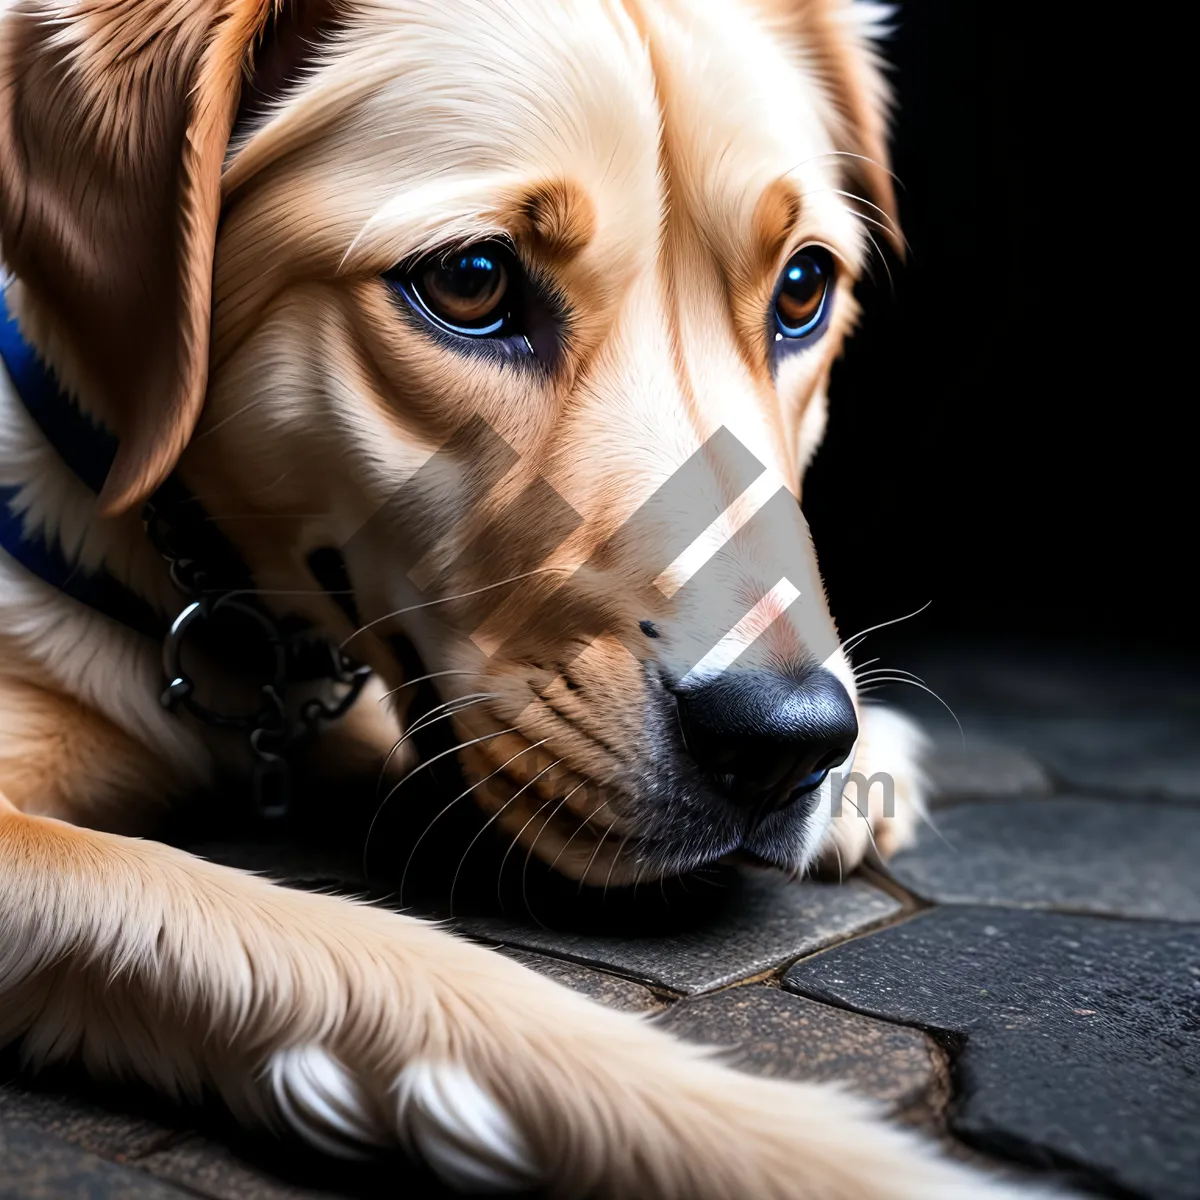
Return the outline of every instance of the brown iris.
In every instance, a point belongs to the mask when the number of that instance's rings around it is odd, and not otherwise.
[[[417,275],[415,282],[420,301],[430,314],[452,330],[477,336],[498,332],[506,320],[510,275],[499,248],[480,246],[442,256],[428,263]]]
[[[815,331],[821,322],[834,273],[832,256],[820,246],[810,246],[793,255],[785,267],[779,282],[775,303],[775,314],[780,335],[787,338],[803,337]]]

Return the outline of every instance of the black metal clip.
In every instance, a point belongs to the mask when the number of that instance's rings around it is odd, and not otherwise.
[[[148,503],[143,514],[148,536],[167,562],[173,583],[189,600],[172,622],[163,642],[163,666],[167,683],[161,699],[167,709],[181,708],[209,726],[245,732],[254,759],[253,782],[254,806],[260,817],[275,820],[288,814],[292,795],[290,756],[297,743],[317,729],[320,723],[341,718],[357,700],[372,671],[356,663],[330,643],[285,633],[286,626],[254,597],[249,576],[228,546],[197,558],[184,529],[177,527],[166,514],[180,512],[178,500],[174,506]],[[245,669],[245,659],[262,649],[265,672],[258,686],[258,705],[252,712],[228,713],[201,702],[184,663],[184,648],[193,639],[225,662],[236,657],[235,670]],[[328,681],[347,689],[333,704],[315,698],[302,704],[299,722],[289,718],[284,697],[290,683]],[[224,564],[214,577],[204,564],[215,555]],[[241,579],[245,586],[212,587],[217,579]]]
[[[253,802],[256,814],[266,820],[278,820],[287,815],[290,809],[292,796],[290,763],[283,754],[269,750],[266,745],[270,732],[262,727],[252,732],[249,739],[250,745],[255,755],[255,764],[253,774]]]
[[[163,668],[168,683],[162,697],[163,706],[173,710],[180,705],[204,723],[218,727],[239,729],[251,732],[261,728],[275,728],[281,731],[285,722],[282,694],[287,682],[287,657],[284,639],[272,617],[257,605],[244,602],[234,592],[201,597],[187,604],[175,618],[163,642]],[[269,650],[272,666],[271,675],[260,687],[261,704],[254,712],[241,714],[225,713],[203,704],[196,698],[194,683],[183,666],[183,648],[189,638],[220,617],[239,617],[251,623],[251,633]]]

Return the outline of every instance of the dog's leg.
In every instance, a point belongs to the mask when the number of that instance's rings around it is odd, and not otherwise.
[[[921,762],[928,743],[915,722],[893,709],[877,705],[863,705],[860,711],[860,735],[853,765],[853,777],[846,777],[841,806],[834,806],[834,816],[827,831],[816,870],[824,878],[839,878],[853,869],[869,855],[883,859],[912,842],[924,811],[925,782]]]
[[[33,1064],[76,1056],[95,1074],[137,1076],[174,1095],[213,1086],[242,1118],[296,1131],[324,1150],[352,1155],[374,1146],[408,1144],[452,1182],[467,1187],[506,1188],[541,1182],[556,1194],[688,1198],[775,1197],[952,1199],[1017,1194],[938,1158],[914,1138],[876,1121],[866,1105],[832,1088],[755,1079],[735,1073],[632,1016],[609,1011],[491,952],[410,917],[328,896],[291,891],[152,842],[133,840],[26,814],[0,798],[0,1043],[19,1039]]]

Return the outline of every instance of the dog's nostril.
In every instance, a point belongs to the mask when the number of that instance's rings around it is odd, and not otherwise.
[[[818,788],[830,770],[844,761],[852,750],[858,731],[854,708],[844,688],[832,674],[817,668],[796,680],[768,671],[728,671],[712,682],[676,695],[685,745],[693,760],[714,779],[732,802],[771,810],[785,807]]]
[[[818,788],[828,775],[830,768],[818,768],[795,782],[792,786],[791,793],[792,797],[798,797]]]

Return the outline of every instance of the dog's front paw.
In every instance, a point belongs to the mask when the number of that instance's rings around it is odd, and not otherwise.
[[[321,1152],[347,1158],[363,1158],[378,1150],[400,1145],[419,1156],[449,1185],[467,1192],[526,1190],[540,1182],[531,1151],[507,1114],[461,1065],[418,1060],[408,1064],[391,1081],[355,1073],[323,1046],[311,1043],[278,1050],[267,1065],[266,1080],[279,1115],[289,1128]]]
[[[275,1121],[325,1152],[354,1158],[388,1146],[413,1150],[450,1186],[473,1194],[546,1188],[551,1194],[610,1200],[633,1196],[656,1200],[724,1200],[743,1195],[762,1200],[1015,1200],[1016,1191],[939,1157],[914,1136],[882,1124],[868,1104],[834,1087],[761,1079],[736,1073],[642,1020],[601,1007],[485,949],[439,936],[442,952],[427,970],[373,978],[366,946],[353,958],[353,988],[303,1038],[293,1037],[270,1052],[257,1095]],[[386,945],[375,944],[376,965],[389,955]]]
[[[890,708],[870,704],[860,711],[860,735],[851,773],[836,775],[843,785],[840,801],[833,799],[833,815],[820,849],[815,871],[820,877],[840,879],[869,857],[884,859],[914,841],[916,829],[924,811],[925,780],[921,762],[927,748],[927,738],[910,718]]]
[[[748,1194],[768,1200],[818,1200],[849,1195],[866,1200],[1015,1200],[1032,1196],[938,1158],[911,1135],[879,1124],[869,1106],[837,1089],[760,1080],[735,1074],[643,1027],[633,1038],[589,1048],[575,1043],[568,1047],[580,1071],[580,1089],[552,1095],[529,1093],[518,1104],[527,1122],[533,1108],[542,1110],[534,1147],[499,1101],[465,1067],[448,1062],[414,1061],[390,1082],[358,1074],[314,1042],[275,1052],[265,1075],[282,1122],[322,1152],[355,1159],[393,1145],[416,1153],[452,1188],[471,1194],[513,1192],[544,1186],[557,1195],[591,1196],[603,1200],[635,1195],[662,1200],[722,1200]],[[510,1064],[552,1092],[571,1082],[557,1073],[553,1060],[522,1064],[519,1055]],[[616,1018],[630,1032],[635,1024],[627,1018]]]

